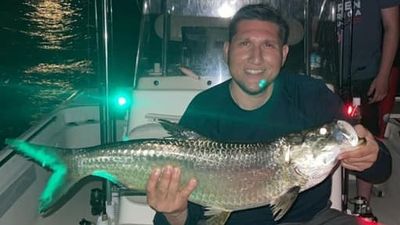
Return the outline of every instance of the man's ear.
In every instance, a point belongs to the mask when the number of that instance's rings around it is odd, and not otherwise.
[[[284,46],[283,44],[282,51],[282,67],[285,63],[288,55],[289,49],[289,47],[286,43]]]
[[[230,42],[226,41],[225,40],[223,48],[223,52],[224,54],[223,53],[225,63],[228,63],[229,47],[229,43]]]

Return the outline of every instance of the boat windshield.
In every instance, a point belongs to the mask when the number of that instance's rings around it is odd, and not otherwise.
[[[136,80],[143,77],[162,76],[191,76],[196,78],[207,77],[212,77],[221,81],[229,77],[229,72],[223,57],[223,44],[228,38],[228,24],[231,17],[238,9],[247,4],[266,2],[280,11],[288,22],[290,31],[289,35],[290,53],[285,68],[299,73],[308,73],[310,54],[314,47],[318,45],[316,25],[321,18],[322,13],[327,14],[322,19],[328,21],[331,13],[333,13],[327,1],[313,0],[308,1],[300,0],[244,0],[240,1],[222,0],[144,0],[142,6],[142,16],[135,73]],[[333,29],[332,37],[330,41],[336,41]],[[333,43],[323,43],[331,47]],[[332,73],[337,74],[337,70]]]

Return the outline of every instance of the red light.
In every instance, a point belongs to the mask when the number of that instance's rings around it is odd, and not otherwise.
[[[356,219],[357,217],[357,221],[359,225],[384,225],[384,224],[369,220],[368,218],[362,218],[364,217],[357,216]]]
[[[347,108],[347,114],[350,116],[354,115],[353,114],[353,110],[354,110],[352,105],[348,105]]]

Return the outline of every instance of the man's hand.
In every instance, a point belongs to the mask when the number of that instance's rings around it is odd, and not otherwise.
[[[181,177],[181,172],[179,168],[170,166],[167,166],[161,169],[157,169],[153,170],[148,181],[147,188],[147,201],[150,207],[159,212],[163,212],[168,221],[172,224],[184,224],[186,220],[187,216],[187,211],[188,199],[190,195],[197,185],[197,181],[195,179],[191,179],[185,187],[181,187],[180,183]]]
[[[341,162],[342,166],[350,170],[358,171],[362,171],[371,167],[378,157],[379,147],[373,135],[365,128],[361,125],[356,125],[355,128],[359,137],[365,139],[367,142],[356,147],[356,149],[352,150],[349,149],[348,151],[344,150],[344,152],[340,154],[338,158]]]
[[[368,101],[369,104],[376,102],[382,101],[386,96],[388,92],[388,86],[389,86],[388,82],[388,78],[385,76],[377,76],[373,81],[370,86],[368,93],[369,98]]]

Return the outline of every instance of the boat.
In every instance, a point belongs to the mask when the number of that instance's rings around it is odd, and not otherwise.
[[[103,28],[102,33],[103,66],[101,72],[105,78],[100,88],[77,91],[52,112],[46,115],[37,123],[17,138],[37,144],[67,148],[80,148],[144,137],[162,137],[166,135],[161,129],[156,133],[146,131],[146,124],[157,122],[160,118],[177,122],[191,99],[200,92],[230,78],[222,54],[222,45],[227,39],[227,26],[230,16],[244,4],[263,2],[259,0],[234,1],[200,0],[145,0],[136,2],[142,13],[133,84],[129,87],[116,87],[107,82],[110,75],[108,49],[112,42],[110,15],[113,7],[119,1],[103,0],[95,4],[99,13],[96,18]],[[113,185],[102,179],[89,179],[66,198],[56,211],[45,217],[38,214],[38,199],[49,177],[49,172],[15,153],[7,147],[0,152],[0,224],[9,225],[56,225],[87,224],[144,225],[151,224],[155,212],[146,203],[146,194]],[[324,0],[318,11],[314,10],[317,1],[294,1],[270,0],[269,3],[283,12],[289,24],[291,32],[289,43],[292,48],[295,59],[287,62],[286,69],[313,75],[318,78],[327,80],[329,87],[341,86],[343,80],[333,75],[340,74],[337,58],[326,71],[321,62],[324,52],[316,53],[313,41],[321,32],[330,32],[334,23],[333,6]],[[400,146],[399,130],[400,124],[398,120],[400,99],[397,99],[396,109],[385,117],[388,123],[385,141],[393,152]],[[335,182],[332,195],[333,207],[342,210],[348,210],[347,203],[341,200],[349,195],[342,186],[343,173],[340,168],[335,174]],[[398,181],[394,178],[378,188],[392,199],[396,199],[393,194],[398,187]],[[322,29],[312,30],[311,18],[319,18]],[[399,216],[394,214],[387,219],[389,225],[400,224]],[[400,171],[399,167],[400,153],[392,153],[394,157],[396,172]],[[332,40],[323,39],[319,46],[330,46]],[[384,208],[395,208],[398,202],[394,202]],[[374,201],[384,205],[382,197]],[[328,74],[325,78],[320,74]]]

